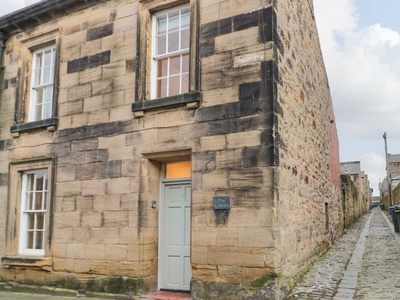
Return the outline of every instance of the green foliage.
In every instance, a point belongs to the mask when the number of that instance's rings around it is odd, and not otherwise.
[[[276,278],[278,276],[274,273],[268,273],[270,274],[266,274],[259,278],[251,282],[250,287],[255,288],[260,288],[264,287],[265,284],[269,281]]]

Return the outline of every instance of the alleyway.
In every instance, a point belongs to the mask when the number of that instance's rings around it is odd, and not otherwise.
[[[357,222],[310,270],[290,294],[288,299],[389,299],[400,299],[400,233],[394,233],[393,226],[387,213],[376,207],[373,211],[361,217]]]

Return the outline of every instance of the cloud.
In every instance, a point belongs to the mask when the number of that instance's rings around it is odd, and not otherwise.
[[[400,33],[389,28],[385,28],[378,24],[358,29],[357,22],[357,10],[352,0],[333,1],[329,0],[315,0],[316,16],[325,63],[330,83],[338,126],[347,132],[361,138],[373,138],[378,133],[397,126],[397,117],[400,112],[400,102],[398,98],[400,94],[400,61],[397,56],[400,51]],[[400,130],[390,134],[395,138],[400,139]]]
[[[383,180],[383,172],[385,169],[385,158],[380,155],[373,152],[369,152],[371,153],[365,153],[360,156],[361,165],[361,169],[365,171],[368,176],[371,186],[374,190],[374,194],[379,194],[379,190],[378,183]]]
[[[42,0],[9,0],[7,1],[2,1],[0,8],[0,16],[3,16],[12,12],[18,10],[22,8],[26,5],[30,5],[38,2]]]
[[[384,162],[383,143],[382,138],[383,132],[388,132],[390,145],[400,145],[400,129],[398,120],[400,113],[400,61],[399,57],[400,49],[400,32],[383,26],[378,23],[363,27],[359,26],[359,16],[354,0],[314,0],[314,7],[321,45],[330,85],[341,148],[341,158],[348,160],[360,160],[369,177],[376,194],[379,178],[383,179],[385,173]],[[391,152],[399,153],[399,150]]]

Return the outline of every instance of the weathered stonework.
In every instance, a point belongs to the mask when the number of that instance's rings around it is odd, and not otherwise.
[[[73,276],[84,289],[96,291],[134,293],[159,289],[159,269],[160,205],[152,203],[161,201],[160,175],[165,162],[191,160],[191,214],[190,235],[191,291],[193,299],[237,299],[282,298],[312,257],[327,248],[340,235],[343,224],[338,163],[338,145],[330,96],[310,0],[291,1],[205,0],[177,1],[146,0],[72,1],[48,0],[49,4],[37,4],[26,20],[18,13],[12,18],[0,19],[0,30],[8,35],[3,62],[0,108],[0,248],[2,259],[0,275],[5,281],[51,283]],[[193,31],[189,93],[161,99],[149,100],[149,24],[151,12],[190,1]],[[18,234],[8,232],[6,228],[18,229],[18,217],[10,224],[9,204],[18,201],[20,173],[9,171],[13,163],[29,169],[30,163],[45,156],[52,171],[51,211],[49,215],[48,247],[44,257],[29,262],[17,252]],[[54,41],[57,49],[55,105],[52,116],[55,122],[27,122],[32,48]],[[214,196],[230,196],[230,210],[216,210],[213,206]]]

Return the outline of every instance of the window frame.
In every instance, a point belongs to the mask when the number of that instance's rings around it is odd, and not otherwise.
[[[29,107],[28,116],[28,122],[32,122],[43,121],[52,118],[53,116],[54,97],[55,91],[56,64],[56,59],[57,53],[55,44],[56,43],[44,46],[37,49],[32,52],[32,71],[30,83]],[[36,84],[37,80],[37,58],[39,54],[43,54],[50,49],[51,52],[50,73],[49,78],[52,82]],[[42,98],[41,117],[36,119],[37,109],[37,99],[38,89],[44,89],[51,87],[51,100],[46,102],[49,103],[48,116],[43,116],[44,110],[44,92]],[[43,70],[45,61],[44,56],[42,60],[42,65],[40,69]],[[41,78],[43,76],[44,72],[41,72]],[[43,78],[40,79],[42,82]]]
[[[14,116],[14,123],[10,128],[13,138],[18,138],[21,133],[39,129],[46,129],[49,131],[53,131],[57,130],[58,122],[58,110],[59,82],[60,60],[60,46],[59,29],[53,31],[42,33],[37,36],[31,37],[25,40],[21,40],[21,52],[23,57],[25,58],[21,67],[21,79],[18,84],[18,92],[16,96],[16,102]],[[33,53],[38,50],[45,48],[51,46],[55,47],[54,62],[53,86],[51,114],[49,118],[36,121],[30,121],[30,111],[32,89],[32,85],[34,56]]]
[[[45,256],[45,240],[47,229],[46,218],[48,213],[47,208],[47,204],[49,200],[49,190],[48,169],[40,169],[38,170],[31,170],[22,172],[21,206],[20,207],[20,221],[19,244],[19,255]],[[33,184],[33,190],[27,192],[29,180],[29,175],[34,175],[35,180],[37,174],[43,174],[45,179],[44,181],[46,189],[41,191],[42,194],[45,193],[45,203],[41,205],[42,209],[38,210],[32,209],[26,209],[27,195],[28,192],[32,192],[36,194],[39,192],[36,188],[36,180]],[[27,242],[29,231],[28,225],[30,214],[36,214],[39,213],[44,213],[43,219],[42,242],[42,247],[39,249],[35,249],[27,248]],[[33,230],[34,234],[33,244],[36,245],[36,232],[41,232],[37,228],[36,216],[34,219],[34,226]],[[36,195],[34,195],[34,201],[35,201]]]
[[[29,159],[17,160],[10,162],[9,169],[9,187],[8,202],[7,225],[5,245],[4,253],[6,257],[19,258],[34,257],[40,260],[47,259],[50,255],[53,213],[54,184],[55,176],[55,157],[39,157]],[[39,251],[24,251],[22,243],[22,232],[24,224],[22,216],[23,200],[24,174],[35,172],[42,172],[47,171],[47,189],[46,214],[44,219],[46,230],[44,234],[43,250]]]
[[[184,105],[189,109],[194,109],[198,107],[201,100],[200,85],[200,65],[198,48],[199,42],[199,4],[197,0],[169,0],[159,1],[139,0],[137,39],[138,39],[136,79],[135,86],[135,99],[132,105],[132,111],[135,118],[139,118],[144,117],[144,111],[162,108],[166,108],[170,106]],[[151,89],[152,73],[152,57],[153,45],[152,41],[153,29],[153,15],[165,10],[178,7],[182,5],[189,5],[190,14],[189,39],[189,88],[187,93],[180,94],[173,96],[157,98],[153,98]]]
[[[183,75],[187,75],[189,77],[190,71],[190,34],[191,30],[190,25],[190,7],[189,3],[180,5],[170,8],[161,10],[152,14],[152,30],[151,37],[152,45],[151,66],[152,64],[150,86],[151,92],[151,99],[156,99],[180,95],[189,92],[189,84],[190,86],[189,78],[187,80],[187,89],[182,93],[183,84],[182,80]],[[179,15],[179,20],[178,31],[179,35],[178,40],[179,41],[178,50],[171,52],[168,51],[168,30],[169,16],[177,11]],[[166,48],[164,54],[157,54],[157,37],[159,37],[158,26],[158,21],[161,19],[166,19],[167,24],[166,33]],[[178,73],[170,75],[170,58],[180,57],[180,69]],[[169,88],[170,86],[169,82],[171,78],[179,76],[179,92],[177,93],[171,94]],[[184,49],[181,49],[181,33],[184,29],[188,29],[189,33],[188,47]],[[164,77],[167,81],[167,94],[164,96],[160,96],[159,85],[159,78]],[[158,62],[164,59],[167,59],[167,76],[159,76],[159,69]],[[186,10],[189,14],[189,26],[181,28],[182,12]],[[183,73],[182,66],[183,55],[188,55],[188,71]]]

